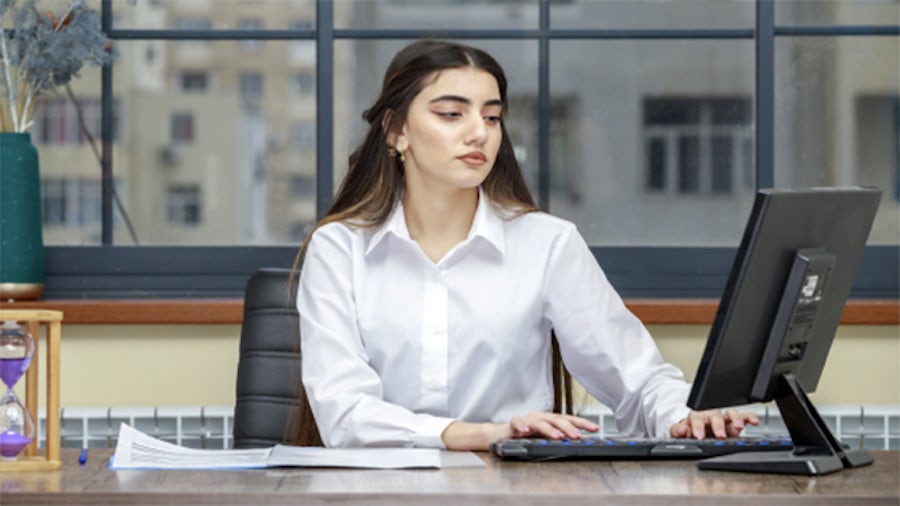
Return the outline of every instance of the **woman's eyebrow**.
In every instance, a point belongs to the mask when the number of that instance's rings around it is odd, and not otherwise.
[[[466,97],[455,95],[443,95],[433,99],[428,102],[433,103],[444,101],[449,101],[461,103],[467,105],[471,105],[472,101]],[[485,102],[483,106],[502,106],[502,101],[499,99],[492,99]]]

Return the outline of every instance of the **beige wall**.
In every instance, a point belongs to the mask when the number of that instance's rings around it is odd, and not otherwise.
[[[61,402],[63,407],[90,406],[120,406],[233,405],[240,326],[234,325],[64,325],[61,355]],[[840,328],[817,392],[811,396],[818,405],[853,404],[900,404],[900,326],[845,326]],[[704,346],[708,327],[693,325],[650,326],[665,357],[683,370],[689,380],[693,377]]]

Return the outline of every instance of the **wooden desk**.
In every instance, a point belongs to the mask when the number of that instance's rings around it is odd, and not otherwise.
[[[874,465],[818,477],[814,477],[698,471],[693,461],[644,461],[519,463],[499,461],[483,453],[487,468],[391,471],[369,470],[285,469],[230,471],[109,471],[107,462],[112,450],[93,450],[86,465],[78,466],[76,450],[63,449],[63,471],[9,474],[0,477],[0,504],[5,506],[23,504],[139,504],[190,505],[347,504],[386,505],[406,504],[515,505],[695,505],[704,504],[727,505],[896,505],[900,503],[900,452],[876,451]]]

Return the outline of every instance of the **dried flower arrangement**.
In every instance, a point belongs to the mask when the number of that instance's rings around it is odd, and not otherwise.
[[[78,77],[78,73],[85,63],[100,65],[108,64],[112,58],[110,41],[101,30],[99,14],[85,5],[83,0],[71,0],[60,14],[37,10],[37,0],[26,0],[17,7],[19,0],[0,0],[0,109],[0,132],[27,132],[30,128],[44,96],[55,91],[57,87],[67,85],[73,77]]]

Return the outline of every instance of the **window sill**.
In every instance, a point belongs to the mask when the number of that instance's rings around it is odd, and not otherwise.
[[[217,299],[111,300],[67,300],[66,299],[4,303],[3,309],[37,309],[58,310],[64,312],[64,323],[69,324],[241,324],[243,315],[243,301],[239,299]],[[712,299],[627,299],[626,303],[630,310],[646,324],[712,324],[719,302]],[[900,325],[900,300],[870,300],[849,300],[842,316],[841,325]]]

